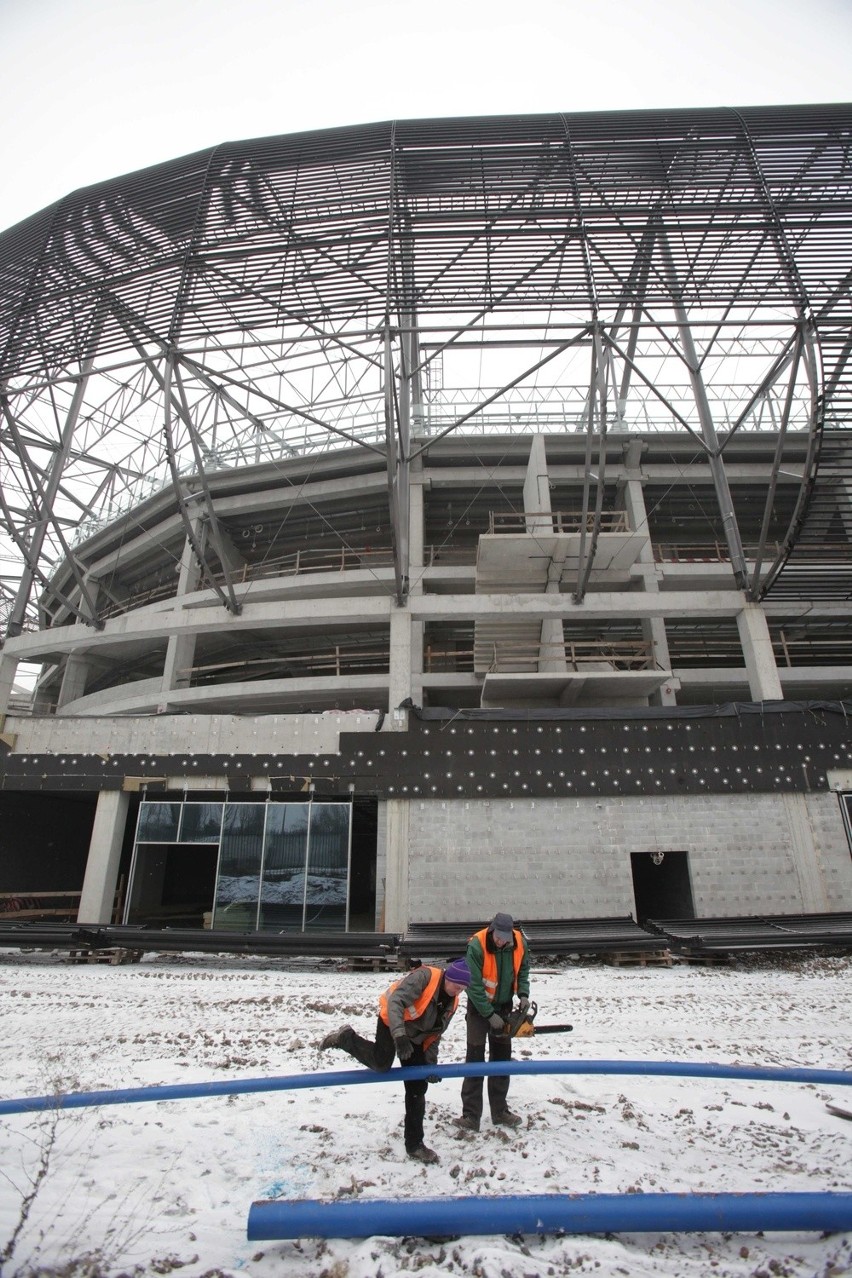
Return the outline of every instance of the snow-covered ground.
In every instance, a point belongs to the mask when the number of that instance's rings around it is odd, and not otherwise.
[[[428,1089],[426,1138],[441,1160],[430,1168],[406,1159],[401,1138],[402,1096],[399,1084],[263,1093],[0,1117],[0,1269],[6,1278],[35,1274],[93,1278],[180,1272],[190,1278],[245,1274],[260,1278],[363,1278],[449,1274],[499,1278],[579,1274],[820,1278],[852,1273],[852,1234],[822,1237],[815,1233],[484,1237],[442,1241],[387,1237],[348,1241],[246,1242],[248,1206],[258,1198],[363,1199],[563,1192],[852,1190],[852,1123],[828,1114],[824,1103],[852,1104],[850,1088],[701,1079],[546,1075],[512,1079],[510,1100],[525,1122],[512,1132],[485,1122],[479,1136],[462,1136],[450,1121],[460,1111],[458,1079]],[[135,966],[69,965],[62,955],[0,952],[4,1097],[346,1069],[355,1064],[340,1052],[318,1052],[321,1036],[345,1020],[371,1034],[378,996],[392,978],[386,973],[348,971],[333,960],[296,963],[235,957],[151,955]],[[756,959],[735,967],[618,968],[540,960],[533,967],[533,988],[541,1023],[571,1021],[574,1034],[537,1038],[515,1048],[519,1057],[713,1061],[850,1070],[850,957]],[[442,1060],[463,1060],[464,1026],[461,1011],[444,1042]]]

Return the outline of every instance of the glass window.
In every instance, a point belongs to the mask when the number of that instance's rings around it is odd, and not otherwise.
[[[186,803],[182,805],[180,841],[184,843],[194,842],[211,843],[219,843],[221,834],[223,803]]]
[[[270,803],[268,806],[263,880],[261,899],[260,928],[267,931],[303,930],[303,918],[309,819],[309,805],[300,803]]]
[[[250,931],[256,928],[262,861],[265,812],[266,805],[252,803],[238,804],[226,803],[224,812],[213,927],[238,931]]]
[[[181,802],[144,802],[140,806],[136,842],[176,842],[178,838],[178,830]]]
[[[195,881],[202,869],[190,858],[202,855],[210,858],[210,873],[218,850],[212,927],[235,931],[294,931],[347,928],[352,805],[344,803],[314,803],[144,802],[140,809],[127,921],[142,921],[168,906],[184,905],[189,892],[193,910],[205,918],[211,883],[196,887]],[[177,885],[169,887],[169,872]]]
[[[349,804],[333,804],[315,803],[311,808],[308,866],[305,900],[305,930],[318,929],[334,929],[345,930],[347,926],[347,899],[350,839],[349,835],[351,808]]]

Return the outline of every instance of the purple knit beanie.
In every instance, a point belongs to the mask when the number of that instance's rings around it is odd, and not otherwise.
[[[471,978],[470,972],[465,958],[457,958],[448,964],[445,970],[445,977],[456,984],[465,987],[469,986]]]

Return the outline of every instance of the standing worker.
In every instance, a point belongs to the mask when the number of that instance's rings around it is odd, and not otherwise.
[[[320,1044],[320,1051],[339,1047],[369,1069],[381,1072],[389,1070],[396,1054],[403,1069],[415,1065],[437,1065],[439,1043],[456,1010],[460,992],[470,984],[470,974],[465,958],[452,961],[445,969],[435,966],[420,965],[388,988],[379,1000],[379,1012],[374,1043],[364,1039],[349,1024],[327,1035]],[[423,1143],[426,1092],[431,1078],[405,1081],[405,1112],[404,1135],[406,1152],[410,1158],[426,1163],[437,1163],[438,1155]]]
[[[512,1010],[513,997],[518,996],[520,1011],[525,1012],[529,1005],[529,950],[522,932],[515,928],[511,914],[499,912],[488,926],[471,937],[467,948],[466,959],[470,974],[466,1019],[467,1039],[466,1062],[484,1062],[486,1041],[491,1062],[510,1060],[512,1055],[511,1037],[504,1030],[505,1022]],[[453,1120],[456,1126],[471,1132],[479,1131],[483,1107],[483,1079],[479,1077],[464,1078],[462,1089],[462,1115]],[[516,1128],[523,1120],[508,1108],[507,1102],[510,1080],[509,1075],[497,1076],[488,1076],[488,1094],[492,1123]]]

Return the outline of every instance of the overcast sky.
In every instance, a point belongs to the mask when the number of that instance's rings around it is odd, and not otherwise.
[[[338,0],[0,0],[0,47],[2,51],[0,153],[0,230],[74,189],[227,140],[396,118],[636,108],[849,101],[852,96],[852,0],[505,0],[363,0],[359,5]]]

